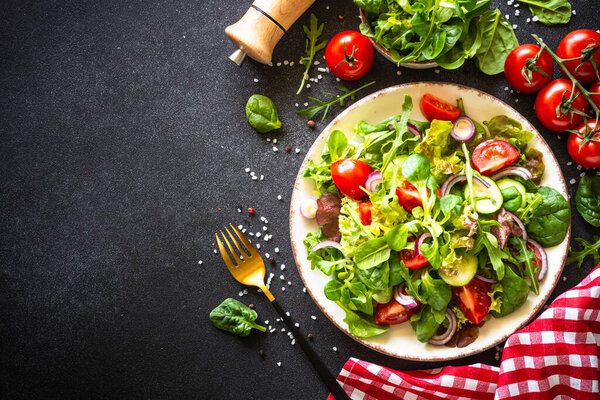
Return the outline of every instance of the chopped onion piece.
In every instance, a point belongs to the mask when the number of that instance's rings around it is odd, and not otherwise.
[[[533,175],[527,168],[519,166],[510,166],[512,167],[507,167],[500,170],[490,175],[490,178],[495,181],[506,176],[510,176],[513,175],[518,176],[526,180],[530,180],[533,179]]]
[[[418,136],[422,139],[423,136],[421,131],[413,124],[409,122],[408,121],[407,125],[409,132],[416,136]]]
[[[469,117],[464,116],[457,119],[453,122],[453,127],[450,134],[454,139],[461,143],[466,142],[474,136],[475,132],[475,124]]]
[[[489,284],[493,284],[498,282],[497,281],[493,279],[482,277],[484,276],[479,275],[475,275],[475,278],[482,282]]]
[[[380,171],[375,171],[368,175],[365,185],[366,190],[373,193],[377,191],[377,185],[383,182],[382,172]]]
[[[341,243],[329,240],[327,240],[319,243],[313,246],[310,250],[314,252],[324,248],[334,248],[339,250],[343,255]],[[347,258],[345,255],[343,256]]]
[[[313,219],[315,218],[318,207],[317,202],[316,200],[309,198],[305,198],[307,199],[302,200],[299,208],[300,214],[304,217],[308,219]]]
[[[528,239],[527,242],[537,249],[540,254],[541,260],[540,271],[539,269],[538,276],[538,281],[542,281],[545,277],[547,273],[548,267],[548,261],[547,254],[544,248],[537,242],[531,239]]]
[[[428,343],[434,345],[443,345],[449,342],[452,338],[456,331],[457,327],[457,320],[455,314],[449,307],[446,311],[445,315],[449,322],[448,328],[444,333],[440,335],[436,335],[431,338]]]
[[[404,289],[405,285],[402,284],[395,287],[394,292],[394,298],[397,302],[406,307],[410,309],[417,307],[418,303],[416,299],[409,295],[404,293]]]
[[[417,256],[421,254],[420,249],[420,245],[428,238],[432,236],[430,232],[425,232],[419,236],[415,242],[415,244],[414,255]]]
[[[467,177],[463,174],[459,174],[457,175],[449,176],[446,180],[442,185],[441,189],[442,193],[442,196],[449,194],[453,186],[457,183],[467,182]],[[476,175],[473,175],[472,178],[480,184],[486,188],[488,188],[492,185],[485,180]]]

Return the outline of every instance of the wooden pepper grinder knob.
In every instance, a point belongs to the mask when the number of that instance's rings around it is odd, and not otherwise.
[[[245,54],[259,62],[266,64],[271,62],[273,49],[285,32],[306,10],[316,0],[255,0],[253,4],[239,21],[225,29],[227,35],[233,43],[240,48],[229,57],[240,66]]]

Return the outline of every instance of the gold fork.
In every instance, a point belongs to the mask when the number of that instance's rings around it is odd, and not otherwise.
[[[230,253],[228,253],[218,233],[216,235],[217,242],[222,257],[226,265],[230,272],[237,281],[245,285],[254,286],[260,288],[267,297],[277,312],[286,324],[293,336],[298,342],[319,374],[321,378],[332,394],[338,400],[349,400],[348,396],[318,356],[303,337],[299,330],[277,302],[272,294],[264,283],[265,269],[264,261],[256,249],[240,230],[231,224],[230,227],[237,237],[237,239],[226,226],[225,230],[238,252],[236,252],[225,234],[221,231],[219,231]]]

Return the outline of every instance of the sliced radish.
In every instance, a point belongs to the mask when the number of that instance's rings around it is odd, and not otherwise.
[[[302,200],[299,208],[300,214],[304,217],[308,219],[313,219],[315,218],[318,207],[317,202],[316,200],[309,198],[305,198],[307,199]]]

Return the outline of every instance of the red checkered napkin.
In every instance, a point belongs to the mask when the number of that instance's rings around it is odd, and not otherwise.
[[[600,398],[599,390],[600,372],[599,366],[600,350],[600,263],[580,284],[560,296],[530,325],[510,336],[505,345],[500,368],[483,364],[425,370],[401,372],[353,358],[347,361],[337,379],[352,399],[376,400],[403,399],[409,400],[488,399],[580,399],[591,400]],[[334,399],[330,394],[328,400]]]

